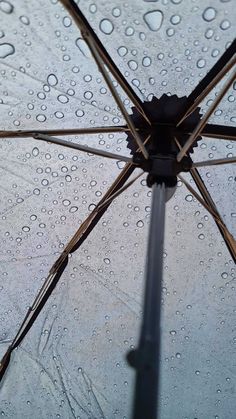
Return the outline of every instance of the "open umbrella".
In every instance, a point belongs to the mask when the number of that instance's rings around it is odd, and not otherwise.
[[[1,85],[1,277],[0,281],[1,313],[1,414],[6,417],[123,418],[155,417],[168,418],[234,418],[235,364],[235,306],[234,301],[235,223],[233,177],[235,129],[235,42],[233,38],[234,9],[230,1],[213,2],[172,0],[166,1],[111,2],[33,1],[0,1],[2,30],[0,47]],[[165,245],[163,250],[164,224],[166,224]]]

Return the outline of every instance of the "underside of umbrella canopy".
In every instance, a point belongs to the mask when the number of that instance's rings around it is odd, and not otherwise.
[[[137,345],[142,316],[145,256],[150,210],[151,189],[147,188],[145,171],[149,173],[147,184],[164,182],[168,187],[181,171],[190,173],[179,176],[176,191],[167,205],[162,300],[160,379],[158,407],[159,418],[232,418],[235,409],[234,392],[234,297],[235,225],[233,173],[235,134],[235,42],[233,38],[234,12],[231,1],[214,3],[175,0],[158,2],[141,1],[129,3],[53,0],[49,1],[0,1],[0,17],[2,24],[0,51],[1,91],[1,202],[2,230],[0,294],[1,300],[1,317],[0,353],[2,357],[0,398],[3,417],[50,417],[93,418],[131,417],[135,377],[124,356]]]

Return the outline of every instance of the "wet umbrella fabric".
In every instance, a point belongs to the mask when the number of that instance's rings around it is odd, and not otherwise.
[[[129,417],[134,383],[134,377],[124,358],[125,352],[136,345],[140,321],[147,232],[151,192],[145,185],[144,176],[114,202],[77,253],[73,254],[59,284],[27,336],[13,354],[1,387],[1,414],[10,417],[106,417]],[[177,191],[167,208],[163,300],[160,418],[189,415],[232,417],[235,406],[230,390],[234,387],[234,364],[233,360],[234,334],[232,326],[234,315],[234,269],[232,260],[213,221],[207,212],[180,182]],[[72,236],[122,170],[124,164],[81,153],[26,137],[5,138],[1,139],[1,212],[2,216],[1,305],[1,356],[12,342],[27,311],[50,269]],[[95,65],[90,53],[77,28],[59,2],[2,2],[0,8],[3,28],[1,50],[2,97],[1,130],[42,130],[126,124]],[[108,6],[86,2],[79,4],[104,45],[141,100],[151,100],[153,95],[159,97],[164,93],[188,95],[201,78],[212,66],[232,40],[232,2],[213,4],[173,1],[169,5],[142,1],[121,6],[111,2]],[[232,166],[209,167],[201,172],[223,218],[230,231],[234,233],[233,185]],[[65,138],[129,157],[125,133],[119,132]],[[199,160],[232,156],[234,142],[203,138],[193,157]],[[234,125],[234,92],[231,88],[212,117],[211,123]],[[201,108],[205,112],[216,95],[213,90]],[[129,113],[132,104],[116,85]]]

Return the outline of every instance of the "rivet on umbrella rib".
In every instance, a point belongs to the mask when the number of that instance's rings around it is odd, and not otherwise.
[[[81,12],[77,4],[72,0],[60,0],[61,4],[65,7],[73,18],[82,33],[87,36],[91,37],[99,54],[99,55],[117,81],[140,113],[150,125],[149,119],[144,110],[140,99],[135,93],[118,68],[107,52],[85,17]]]
[[[192,106],[189,108],[185,114],[180,120],[177,125],[178,126],[193,112],[195,111],[197,107],[204,99],[210,92],[219,82],[235,64],[236,62],[236,54],[221,70],[213,79],[208,85],[197,98],[194,102]]]
[[[130,157],[119,155],[115,153],[108,152],[104,150],[100,150],[95,148],[79,144],[74,143],[69,141],[62,140],[62,139],[43,134],[36,133],[32,135],[34,139],[53,143],[62,146],[74,149],[88,153],[90,153],[103,157],[127,162],[132,163],[132,159]]]
[[[180,151],[177,156],[177,161],[180,162],[182,158],[183,158],[185,154],[191,147],[195,141],[197,137],[201,132],[206,124],[208,120],[226,93],[236,78],[236,72],[233,72],[233,73],[229,79],[223,87],[221,91],[215,99],[210,107],[206,113],[200,121],[186,143],[185,144]]]
[[[216,159],[203,161],[195,162],[194,162],[192,167],[202,167],[214,165],[220,165],[236,163],[236,157],[230,157],[228,158]]]

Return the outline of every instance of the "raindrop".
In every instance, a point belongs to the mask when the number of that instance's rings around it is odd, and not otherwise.
[[[175,355],[177,359],[180,359],[181,358],[181,354],[180,353],[176,353],[176,355]]]
[[[144,225],[143,221],[141,220],[139,220],[136,224],[137,227],[142,228]]]
[[[72,203],[67,199],[66,199],[62,201],[62,204],[67,207],[68,206]]]
[[[134,30],[133,27],[127,27],[125,31],[125,34],[128,36],[132,36],[134,34]]]
[[[12,4],[8,1],[3,0],[1,1],[0,2],[0,10],[7,14],[11,14],[12,13],[14,8]]]
[[[64,113],[60,112],[61,111],[56,111],[54,114],[56,118],[61,119],[64,117]]]
[[[58,82],[58,81],[57,77],[53,74],[51,74],[47,77],[47,81],[50,86],[56,86]]]
[[[136,70],[138,67],[138,65],[136,61],[132,60],[131,59],[128,63],[129,68],[132,70]]]
[[[86,91],[84,94],[85,99],[89,100],[93,97],[93,93],[90,91]]]
[[[87,47],[87,43],[83,40],[85,39],[79,38],[77,38],[75,42],[76,44],[76,45],[84,56],[88,58],[91,58],[91,53],[88,46]]]
[[[159,10],[152,10],[154,11],[147,12],[143,17],[145,22],[151,31],[158,31],[161,27],[163,20],[163,13]]]
[[[126,55],[128,51],[126,47],[124,46],[122,46],[118,48],[118,54],[122,57]]]
[[[201,240],[203,240],[205,237],[205,235],[203,234],[201,234],[197,237]]]
[[[28,17],[23,15],[24,16],[20,16],[20,20],[23,24],[28,25],[30,24],[30,21]]]
[[[84,115],[84,111],[80,109],[77,109],[75,113],[76,116],[78,117],[82,117]]]
[[[63,95],[59,95],[57,98],[58,101],[63,104],[67,103],[69,100],[67,96]]]
[[[76,206],[72,206],[69,211],[71,213],[75,213],[78,209],[78,207]]]
[[[214,33],[214,31],[210,28],[208,29],[207,29],[205,33],[205,37],[208,39],[211,39],[213,37]]]
[[[151,61],[152,62],[150,57],[146,56],[147,57],[144,57],[142,61],[142,65],[145,67],[149,67],[151,65]]]
[[[229,21],[227,20],[223,20],[220,25],[220,27],[222,30],[226,30],[230,28],[231,25]]]
[[[0,58],[5,58],[10,55],[14,54],[15,50],[14,46],[12,44],[6,43],[2,43],[4,44],[0,44]]]
[[[197,67],[199,68],[203,68],[205,66],[206,62],[205,60],[201,58],[201,60],[200,58],[197,62]]]
[[[63,25],[66,27],[70,27],[72,23],[71,19],[69,18],[71,17],[65,16],[63,19]]]
[[[121,11],[120,8],[116,7],[114,9],[113,7],[112,14],[114,17],[119,17],[121,15]]]
[[[99,24],[100,29],[103,33],[108,35],[112,33],[114,28],[114,26],[112,22],[108,19],[103,19],[102,21],[101,19],[100,26]]]
[[[90,12],[92,13],[96,13],[97,10],[97,6],[95,4],[91,4],[89,8]]]
[[[171,37],[175,34],[175,30],[172,28],[168,28],[166,32],[169,37]]]
[[[42,114],[38,114],[36,117],[36,120],[39,122],[45,122],[46,118],[46,116]]]
[[[192,202],[193,198],[194,197],[190,194],[188,194],[185,198],[186,201],[191,202]]]
[[[23,226],[22,229],[24,232],[29,232],[30,231],[30,227],[28,226]]]
[[[170,22],[174,25],[176,25],[180,23],[181,19],[182,18],[178,15],[174,15],[170,18]]]
[[[110,259],[108,258],[104,258],[104,263],[108,265],[109,263],[110,265]]]
[[[209,7],[205,9],[202,15],[203,19],[208,22],[214,20],[216,16],[216,10],[214,8],[210,7]]]
[[[32,155],[35,157],[39,155],[39,149],[36,147],[34,147],[32,151]]]

